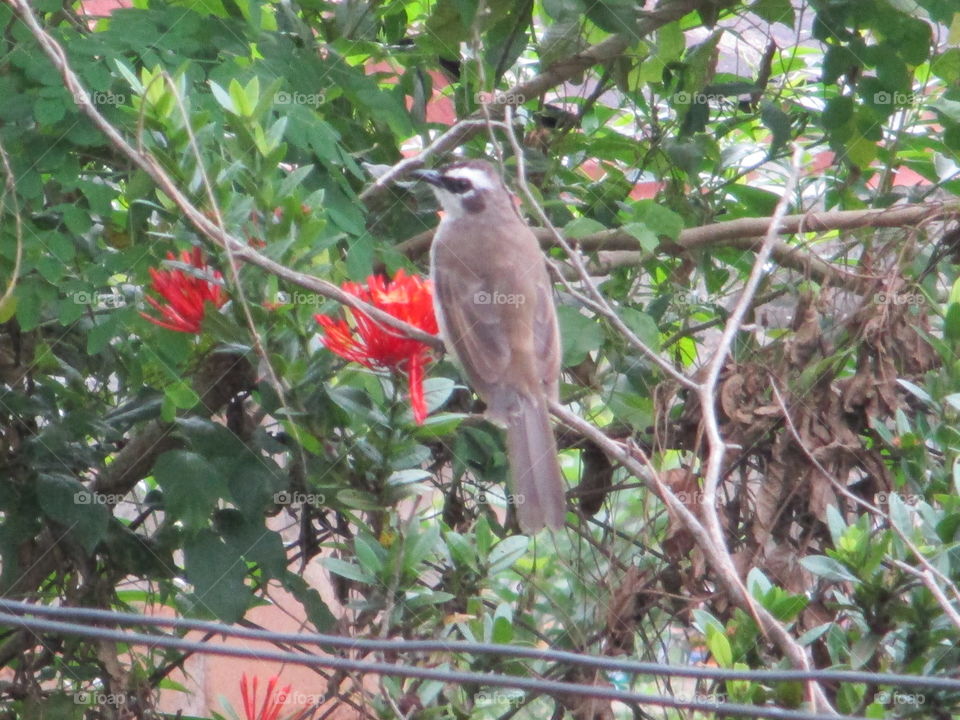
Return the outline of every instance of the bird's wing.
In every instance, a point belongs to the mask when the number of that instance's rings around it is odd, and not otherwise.
[[[553,289],[546,269],[536,284],[536,306],[534,316],[534,347],[539,373],[545,384],[550,397],[558,400],[558,385],[561,362],[561,351],[557,317],[552,295]]]
[[[489,387],[499,382],[511,360],[511,351],[508,337],[499,326],[499,317],[489,311],[489,306],[476,302],[475,298],[489,292],[481,277],[463,279],[454,287],[444,275],[434,277],[434,290],[438,297],[444,334],[471,381],[482,394]]]

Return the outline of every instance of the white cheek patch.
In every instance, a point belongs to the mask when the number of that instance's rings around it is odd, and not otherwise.
[[[465,167],[448,170],[445,174],[449,178],[467,180],[475,190],[494,190],[494,181],[489,174],[477,168]]]

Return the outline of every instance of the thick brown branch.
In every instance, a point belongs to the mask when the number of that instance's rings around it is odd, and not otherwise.
[[[779,235],[791,235],[808,232],[846,231],[863,228],[910,227],[929,220],[960,217],[960,205],[922,203],[886,209],[871,209],[800,214],[786,216],[778,228]],[[662,242],[661,247],[664,251],[677,248],[688,250],[715,245],[750,250],[758,248],[770,225],[771,217],[743,218],[683,230],[676,242]],[[809,250],[780,241],[772,247],[772,257],[780,266],[807,274],[814,280],[855,291],[867,289],[869,280],[834,265]],[[577,242],[583,251],[637,251],[641,246],[636,238],[623,230],[616,228],[585,236]],[[428,252],[434,231],[428,230],[412,237],[396,246],[396,250],[413,259]],[[543,247],[551,247],[555,240],[548,229],[536,228],[535,232]],[[642,262],[643,256],[638,254],[637,263]]]

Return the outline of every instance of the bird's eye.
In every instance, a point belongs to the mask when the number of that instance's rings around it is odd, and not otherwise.
[[[472,186],[469,180],[463,178],[443,177],[443,186],[450,192],[456,194],[462,194],[468,192],[472,187]]]

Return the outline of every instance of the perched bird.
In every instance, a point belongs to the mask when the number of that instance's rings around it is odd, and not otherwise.
[[[524,532],[535,533],[547,525],[554,529],[563,525],[566,510],[565,487],[558,460],[556,442],[550,424],[547,401],[558,397],[560,362],[559,332],[548,272],[538,242],[514,205],[513,199],[494,167],[485,161],[471,160],[452,163],[438,170],[417,171],[415,176],[431,184],[444,212],[431,248],[431,276],[434,287],[434,302],[441,334],[465,371],[468,379],[488,407],[488,417],[505,427],[518,522]]]

